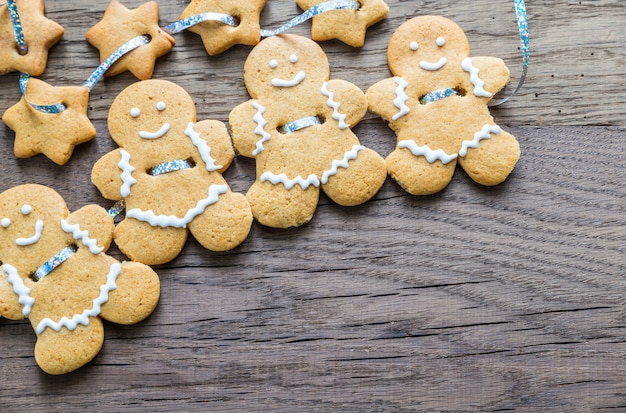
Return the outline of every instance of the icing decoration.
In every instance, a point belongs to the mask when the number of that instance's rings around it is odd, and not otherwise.
[[[459,155],[463,157],[467,154],[467,150],[470,148],[477,148],[479,144],[480,140],[490,138],[490,134],[493,133],[499,135],[501,131],[500,127],[496,125],[485,125],[480,131],[475,134],[472,140],[464,140],[462,143],[462,147],[460,151],[459,150]]]
[[[194,167],[189,161],[185,160],[172,160],[174,161],[169,161],[159,164],[151,169],[150,173],[152,176],[156,176],[184,169],[190,169]]]
[[[120,151],[121,159],[117,166],[123,171],[120,177],[123,183],[120,189],[120,193],[122,197],[127,197],[131,194],[130,187],[138,181],[132,177],[132,173],[136,169],[129,163],[130,155],[126,150],[122,149]]]
[[[340,103],[334,100],[334,93],[328,90],[327,86],[329,82],[324,82],[321,89],[321,92],[323,95],[328,97],[327,104],[329,107],[333,108],[333,113],[332,117],[340,123],[338,125],[339,129],[345,129],[349,128],[349,125],[345,123],[346,114],[339,113]]]
[[[15,242],[16,242],[17,245],[22,246],[26,246],[34,244],[40,240],[42,234],[43,226],[44,225],[43,221],[38,219],[36,222],[35,230],[35,234],[30,237],[26,238],[17,238]]]
[[[166,108],[166,104],[164,102],[160,101],[158,102],[157,102],[156,106],[157,110],[161,111],[165,109]]]
[[[421,146],[417,145],[414,141],[410,140],[402,140],[398,142],[398,148],[405,148],[411,151],[414,156],[424,156],[428,162],[432,164],[437,160],[440,160],[443,164],[447,164],[453,160],[457,158],[458,154],[448,154],[441,149],[433,150],[427,145]]]
[[[291,54],[289,59],[291,63],[295,63],[294,64],[298,61],[298,57],[294,54]]]
[[[410,49],[414,51],[418,50],[419,46],[419,45],[416,41],[412,41],[410,44]]]
[[[84,310],[81,314],[74,314],[71,318],[63,317],[57,322],[56,322],[49,318],[44,318],[37,326],[35,330],[37,334],[41,334],[46,328],[51,328],[56,331],[60,331],[62,327],[65,327],[71,331],[75,330],[79,324],[84,325],[89,325],[89,317],[95,317],[99,315],[101,311],[101,306],[108,301],[108,296],[109,292],[117,288],[116,281],[117,278],[121,272],[121,265],[116,262],[111,265],[109,272],[107,275],[107,282],[100,287],[100,293],[98,297],[93,300],[92,308]]]
[[[0,225],[1,223],[2,227],[7,228],[10,226],[11,222],[11,220],[10,219],[5,217],[0,221]]]
[[[15,0],[7,0],[6,3],[9,12],[10,18],[12,22],[15,40],[20,54],[24,55],[28,53],[28,47],[25,41],[24,36],[23,30],[17,6]]]
[[[271,61],[270,59],[269,66],[273,69],[278,67],[278,63],[275,59],[272,59]]]
[[[457,95],[457,91],[451,88],[447,88],[445,89],[440,89],[429,93],[424,96],[420,101],[422,104],[426,104],[433,103],[444,98],[452,96]]]
[[[215,171],[220,169],[224,166],[215,164],[215,159],[211,157],[211,150],[204,139],[202,139],[199,133],[194,130],[194,126],[193,122],[189,122],[187,127],[184,133],[191,139],[192,143],[198,150],[203,161],[205,162],[207,171]]]
[[[345,152],[344,156],[342,160],[333,160],[330,169],[323,172],[321,180],[322,185],[328,182],[329,177],[335,175],[340,167],[345,169],[348,168],[348,161],[356,159],[358,154],[362,150],[366,148],[361,145],[353,145],[350,151]]]
[[[260,180],[262,182],[268,181],[275,185],[282,183],[288,190],[292,188],[297,184],[305,191],[311,184],[315,187],[319,187],[320,182],[315,174],[311,174],[304,180],[300,175],[293,179],[289,179],[285,173],[282,173],[278,175],[273,174],[272,172],[266,171],[261,175]]]
[[[438,37],[436,40],[436,44],[440,47],[444,46],[446,41],[445,42],[445,38],[441,37]]]
[[[419,64],[422,69],[430,71],[434,71],[438,70],[444,66],[447,62],[447,60],[445,57],[441,57],[438,62],[433,63],[426,61],[420,61]]]
[[[470,82],[474,85],[474,89],[473,94],[479,97],[489,97],[493,95],[484,89],[484,82],[479,76],[479,69],[475,67],[472,63],[472,59],[473,58],[469,57],[464,59],[461,65],[465,71],[470,73]]]
[[[267,141],[271,138],[270,134],[263,129],[268,122],[262,116],[266,109],[262,105],[252,100],[251,104],[257,111],[253,117],[253,121],[257,124],[254,131],[255,134],[261,136],[261,139],[256,142],[256,148],[252,153],[255,157],[264,150],[263,143]]]
[[[357,1],[347,0],[331,0],[311,7],[303,13],[293,18],[275,30],[260,30],[260,37],[268,37],[280,34],[291,28],[308,20],[319,14],[329,11],[345,9],[356,10],[360,9],[360,5]]]
[[[283,133],[290,133],[312,126],[321,124],[320,120],[315,116],[308,116],[289,123],[283,126],[282,129]]]
[[[408,84],[403,78],[399,77],[394,77],[394,80],[398,86],[395,90],[396,97],[393,102],[394,106],[395,106],[400,110],[392,118],[394,121],[407,114],[410,112],[410,108],[406,104],[408,97],[404,91]]]
[[[187,224],[191,222],[195,217],[203,213],[206,208],[218,200],[218,196],[228,191],[228,186],[224,184],[222,185],[211,185],[208,190],[208,196],[198,201],[195,207],[187,211],[184,217],[180,218],[173,215],[157,215],[151,210],[146,211],[136,208],[127,211],[126,216],[143,222],[147,222],[153,226],[158,226],[164,228],[168,227],[185,228]]]
[[[33,305],[36,300],[30,296],[30,289],[26,287],[23,281],[19,276],[18,272],[16,268],[9,264],[4,264],[1,268],[3,273],[7,276],[9,283],[13,286],[13,290],[18,297],[18,302],[23,305],[22,313],[24,317],[27,317],[30,313]]]
[[[296,86],[305,79],[305,72],[303,71],[299,71],[292,79],[288,80],[284,80],[279,78],[275,78],[271,80],[272,85],[276,87],[292,87]]]
[[[135,118],[139,116],[141,113],[140,109],[136,107],[132,107],[130,111],[130,115]]]
[[[164,134],[168,132],[170,127],[169,123],[165,123],[155,132],[143,131],[139,131],[138,135],[142,138],[147,139],[156,139],[161,138]]]
[[[23,215],[27,215],[31,213],[32,211],[32,206],[28,204],[22,205],[21,212]]]
[[[89,249],[92,254],[100,254],[105,248],[97,245],[97,240],[93,238],[90,238],[87,230],[81,230],[79,224],[72,225],[67,221],[63,219],[61,222],[61,226],[64,232],[72,234],[72,235],[75,240],[79,240]]]
[[[33,273],[32,278],[34,281],[38,281],[47,275],[66,260],[74,253],[77,251],[77,247],[73,245],[64,248],[43,264]]]

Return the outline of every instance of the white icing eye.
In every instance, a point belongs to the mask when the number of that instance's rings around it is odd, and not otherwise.
[[[21,213],[24,215],[27,215],[31,213],[32,211],[32,207],[28,204],[24,204],[21,209]]]
[[[139,116],[141,112],[139,108],[136,107],[132,107],[130,111],[130,115],[135,118]]]
[[[8,228],[11,223],[11,221],[10,219],[5,217],[0,221],[0,225],[5,228]]]
[[[445,43],[446,42],[444,38],[442,37],[438,37],[436,40],[436,44],[440,47],[442,47]]]
[[[156,103],[156,106],[157,110],[162,111],[166,108],[166,104],[164,102],[160,101]]]
[[[410,44],[410,49],[414,51],[416,51],[419,47],[419,45],[416,41],[412,41]]]
[[[278,63],[275,59],[271,59],[273,60],[270,60],[269,65],[273,70],[275,68],[278,67]]]
[[[298,61],[298,57],[294,54],[292,54],[289,58],[290,62],[292,63],[296,63]]]

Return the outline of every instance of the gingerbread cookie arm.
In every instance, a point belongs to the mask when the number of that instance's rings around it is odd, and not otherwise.
[[[9,270],[3,267],[0,271],[0,316],[13,320],[20,320],[25,317],[23,310],[25,305],[28,305],[29,296],[27,292],[32,286],[32,282],[27,279],[23,279],[15,272]],[[20,291],[22,294],[22,300],[25,304],[20,303]]]
[[[265,122],[263,118],[264,108],[254,100],[250,100],[237,106],[230,112],[229,121],[233,145],[236,152],[246,157],[254,157],[258,147],[261,148],[263,143],[269,139],[269,134],[263,128]]]
[[[113,218],[109,215],[105,209],[97,205],[87,205],[72,213],[64,220],[62,220],[61,224],[64,231],[72,235],[76,242],[80,243],[94,254],[107,251],[111,243],[114,229],[114,223]]]
[[[472,93],[478,97],[486,97],[490,98],[498,92],[508,84],[510,80],[510,74],[509,70],[502,59],[494,57],[484,56],[465,58],[462,64],[463,69],[467,72],[469,76],[468,94]]]
[[[201,143],[198,147],[204,161],[208,164],[212,164],[220,173],[225,171],[230,165],[235,156],[230,137],[224,123],[214,120],[204,120],[193,125],[193,130],[198,133],[197,137],[206,143],[206,148]]]
[[[322,92],[327,98],[326,104],[332,111],[332,118],[338,122],[340,128],[353,127],[365,116],[367,109],[367,100],[364,93],[355,85],[345,80],[334,79],[326,82],[322,88]]]
[[[366,91],[366,95],[369,111],[381,117],[388,122],[394,121],[409,113],[411,109],[408,95],[404,91],[407,85],[405,81],[399,77],[395,77],[382,80],[373,85]]]
[[[129,187],[134,180],[131,173],[135,170],[130,164],[124,155],[125,151],[120,148],[106,154],[96,162],[92,170],[92,175],[91,179],[93,184],[99,189],[103,197],[113,200],[121,200],[125,197],[122,193],[122,188]]]

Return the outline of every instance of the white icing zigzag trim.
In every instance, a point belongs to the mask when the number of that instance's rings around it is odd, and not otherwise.
[[[333,160],[331,168],[323,173],[321,181],[325,185],[328,181],[329,177],[335,175],[339,167],[344,168],[344,169],[348,168],[348,161],[353,160],[357,158],[358,152],[365,149],[365,147],[361,145],[354,145],[350,151],[345,152],[342,160]]]
[[[253,120],[257,123],[257,127],[255,128],[254,133],[262,137],[259,141],[256,142],[256,149],[252,153],[255,157],[264,150],[263,143],[267,141],[271,138],[270,134],[263,129],[268,122],[262,116],[266,109],[258,103],[252,100],[251,104],[257,111],[253,118]]]
[[[18,302],[23,305],[22,312],[23,316],[26,317],[30,314],[33,305],[36,300],[30,296],[30,289],[26,287],[23,281],[19,276],[18,272],[16,268],[9,264],[4,264],[1,268],[3,273],[8,277],[8,282],[13,286],[13,290],[18,297]]]
[[[472,140],[464,140],[462,143],[462,147],[460,151],[459,150],[459,155],[462,157],[466,156],[468,148],[477,148],[479,144],[480,140],[490,138],[490,134],[493,133],[499,135],[501,131],[500,127],[496,125],[484,125],[480,132],[476,132]]]
[[[328,87],[328,82],[324,82],[321,89],[321,93],[328,98],[327,102],[327,106],[333,108],[333,113],[332,118],[338,121],[339,123],[338,125],[339,129],[345,129],[349,128],[349,125],[345,123],[345,119],[347,115],[339,112],[340,103],[334,100],[334,93],[328,90],[327,85]]]
[[[200,155],[206,165],[206,169],[211,172],[221,169],[223,165],[216,165],[216,161],[211,155],[211,150],[204,139],[201,138],[200,134],[194,130],[194,126],[193,122],[189,122],[187,127],[184,133],[191,139],[193,145],[197,148]]]
[[[44,318],[37,326],[35,330],[37,334],[41,334],[47,327],[49,327],[58,332],[63,327],[65,327],[72,331],[80,324],[85,325],[89,325],[89,317],[95,317],[99,315],[101,311],[101,306],[108,301],[108,296],[109,292],[117,288],[116,283],[115,282],[121,271],[121,265],[118,263],[113,263],[107,276],[107,282],[100,287],[100,293],[98,297],[93,300],[93,304],[91,308],[85,310],[80,314],[73,315],[72,318],[63,317],[57,322],[56,322],[49,318]]]
[[[185,228],[187,224],[191,222],[195,217],[203,213],[208,206],[218,201],[219,195],[227,192],[229,187],[225,184],[220,185],[211,185],[208,190],[208,196],[198,201],[195,207],[187,211],[184,217],[180,218],[174,215],[157,215],[151,210],[146,211],[136,208],[127,211],[126,216],[140,221],[147,222],[153,226],[158,226],[164,228],[168,227]]]
[[[458,154],[448,154],[441,149],[433,150],[427,145],[422,146],[418,146],[414,141],[410,140],[402,140],[398,142],[398,148],[404,148],[409,149],[414,156],[425,156],[427,161],[432,164],[437,160],[440,160],[443,164],[447,164],[453,160],[457,158]]]
[[[311,174],[304,180],[300,175],[293,179],[289,179],[285,173],[282,173],[278,175],[273,174],[272,172],[266,171],[261,175],[260,180],[262,182],[269,181],[276,186],[278,183],[282,183],[287,190],[291,189],[295,184],[300,185],[303,190],[305,190],[311,185],[318,188],[320,184],[319,180],[315,174]]]
[[[472,62],[472,58],[468,58],[464,59],[461,65],[465,71],[470,73],[470,80],[474,87],[474,95],[481,97],[489,97],[493,95],[484,89],[485,82],[479,77],[479,69],[474,66]]]
[[[120,189],[120,193],[122,197],[127,197],[131,194],[130,187],[137,182],[135,178],[132,177],[132,173],[136,169],[129,163],[130,155],[125,149],[120,149],[121,159],[117,166],[123,171],[120,177],[123,183]]]
[[[63,219],[61,222],[62,229],[67,233],[71,233],[75,240],[79,240],[89,249],[92,254],[100,254],[105,248],[97,245],[97,240],[93,238],[90,238],[87,230],[81,231],[79,224],[72,225],[67,221]]]
[[[394,99],[393,104],[400,110],[392,118],[394,121],[407,114],[410,112],[410,108],[406,105],[406,101],[409,99],[404,91],[408,84],[403,78],[399,77],[394,77],[394,80],[398,85],[396,89],[395,88],[396,99]]]

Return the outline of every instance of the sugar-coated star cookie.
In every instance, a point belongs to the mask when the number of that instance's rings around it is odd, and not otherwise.
[[[206,21],[187,29],[201,36],[205,49],[209,55],[218,55],[236,44],[255,45],[260,41],[260,31],[259,16],[267,0],[242,0],[238,1],[226,0],[192,0],[179,18],[183,19],[203,13],[221,13],[234,17],[238,24],[236,28],[217,21]]]
[[[87,116],[89,93],[88,89],[82,86],[62,87],[54,87],[36,78],[30,78],[27,90],[27,97],[30,102],[42,105],[58,104],[62,103],[67,108],[59,113],[53,114],[40,112],[31,106],[24,96],[3,114],[2,119],[16,134],[14,145],[15,156],[19,158],[31,157],[37,154],[43,154],[57,164],[62,165],[68,161],[76,145],[86,142],[95,137],[96,133],[95,128]]]
[[[18,71],[35,76],[39,76],[44,72],[47,62],[49,48],[59,41],[64,32],[63,27],[44,16],[44,0],[17,0],[16,3],[24,37],[28,51],[25,55],[17,47],[13,26],[7,4],[0,4],[0,75],[13,71]]]
[[[144,80],[152,77],[156,59],[166,54],[175,45],[175,39],[159,27],[158,14],[158,4],[153,1],[147,2],[135,9],[129,9],[116,0],[111,0],[101,21],[91,28],[86,35],[87,41],[99,50],[101,62],[107,59],[113,52],[126,43],[136,37],[145,35],[150,38],[149,44],[143,45],[123,56],[117,61],[105,72],[105,76],[113,76],[128,70],[139,79]]]
[[[318,41],[324,41],[333,39],[337,39],[353,47],[359,47],[363,46],[367,28],[385,18],[389,9],[386,3],[382,0],[358,0],[360,7],[355,10],[348,9],[328,11],[313,17],[312,22],[312,39]],[[305,11],[312,7],[328,0],[296,0],[297,5]]]

